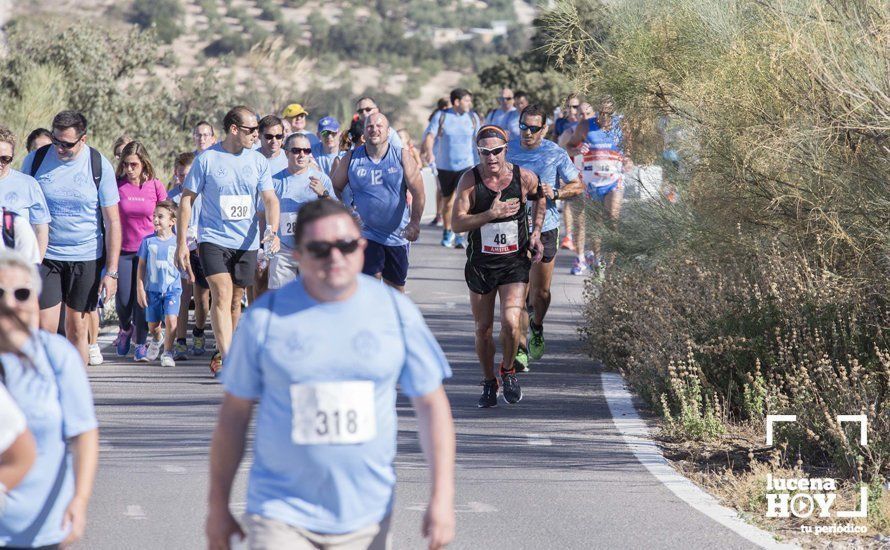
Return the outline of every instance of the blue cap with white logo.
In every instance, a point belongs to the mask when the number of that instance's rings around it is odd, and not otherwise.
[[[318,132],[320,133],[326,131],[337,132],[340,128],[339,122],[333,117],[327,116],[319,120],[318,125]]]

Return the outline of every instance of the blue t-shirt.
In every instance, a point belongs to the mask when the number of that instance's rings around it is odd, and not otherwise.
[[[192,202],[192,210],[189,222],[187,241],[190,250],[197,250],[198,221],[201,209],[201,196],[197,195]],[[175,203],[178,208],[181,200],[182,190],[181,184],[174,187],[168,191],[167,199]]]
[[[625,146],[623,132],[621,128],[621,123],[623,119],[623,115],[615,115],[612,118],[612,122],[609,130],[603,130],[599,124],[597,119],[589,119],[588,127],[587,142],[591,144],[595,144],[602,141],[597,135],[602,134],[608,136],[615,150],[623,154],[625,151]]]
[[[286,169],[288,165],[288,159],[286,154],[283,149],[278,156],[271,158],[267,158],[269,165],[270,173],[274,175],[282,170]]]
[[[66,440],[97,428],[97,423],[90,386],[82,360],[77,350],[62,336],[40,331],[26,345],[23,350],[33,364],[25,367],[16,356],[9,354],[0,355],[5,372],[7,389],[26,417],[27,424],[36,441],[38,451],[36,461],[22,482],[9,493],[5,513],[0,516],[0,546],[37,547],[59,544],[67,535],[67,530],[62,530],[63,515],[74,494],[75,485],[72,457],[66,448]]]
[[[312,147],[312,155],[322,172],[329,176],[331,175],[332,165],[334,160],[343,156],[346,152],[337,151],[333,153],[324,153],[323,146],[319,143],[318,145]]]
[[[514,107],[507,111],[504,111],[500,108],[491,110],[486,117],[485,122],[487,124],[495,125],[507,131],[509,121],[513,113],[518,112]]]
[[[237,155],[227,152],[219,142],[207,149],[194,162],[184,182],[184,187],[204,197],[198,221],[198,242],[207,242],[230,249],[255,250],[259,249],[259,234],[256,213],[257,205],[261,200],[261,192],[273,189],[268,160],[259,151],[244,149]]]
[[[348,182],[353,195],[353,202],[362,222],[362,233],[365,238],[387,246],[403,246],[409,242],[402,236],[402,231],[410,221],[410,214],[407,204],[407,189],[402,162],[402,149],[389,146],[385,155],[378,163],[368,157],[366,149],[363,145],[353,150],[348,171]]]
[[[222,378],[226,391],[239,398],[259,401],[254,442],[254,458],[248,485],[247,512],[322,533],[346,533],[382,520],[392,510],[397,427],[396,384],[409,397],[423,396],[438,389],[451,372],[448,362],[417,307],[409,299],[371,277],[359,275],[357,292],[346,301],[318,303],[306,293],[300,278],[259,298],[244,314],[233,337]],[[294,443],[295,411],[312,414],[315,402],[292,402],[296,384],[305,387],[322,383],[366,381],[373,382],[373,406],[377,435],[361,443]]]
[[[301,174],[292,174],[287,168],[273,175],[273,185],[280,202],[280,221],[278,234],[283,248],[295,249],[294,236],[294,230],[298,213],[302,206],[319,198],[317,194],[310,188],[310,177],[314,177],[320,180],[332,199],[337,200],[330,178],[317,169],[311,167]],[[259,207],[262,212],[265,206],[260,203]]]
[[[0,206],[27,218],[31,225],[46,224],[50,223],[51,216],[43,193],[35,179],[26,174],[11,168],[6,178],[0,179]]]
[[[144,284],[146,292],[166,294],[172,291],[181,291],[182,287],[180,282],[181,274],[175,263],[175,257],[177,242],[175,234],[166,239],[162,239],[156,235],[150,235],[143,240],[137,253],[138,257],[145,262],[145,279]]]
[[[523,148],[520,141],[513,141],[508,144],[506,161],[531,171],[537,174],[542,184],[547,184],[555,188],[559,188],[559,182],[569,182],[579,177],[580,173],[564,149],[553,142],[548,140],[543,140],[537,148],[529,150]],[[548,198],[546,212],[542,232],[548,231],[559,227],[561,217],[555,202]]]
[[[429,123],[425,132],[436,136],[435,146],[436,164],[438,169],[449,171],[463,171],[473,166],[479,162],[477,150],[475,144],[475,135],[480,126],[478,116],[475,112],[469,112],[458,115],[452,108],[435,114]],[[440,125],[443,130],[440,135]]]
[[[504,127],[508,134],[508,141],[516,140],[520,139],[521,135],[519,127],[521,112],[516,110],[510,112],[510,117],[505,121],[506,127]]]
[[[54,147],[50,147],[35,176],[43,192],[52,222],[49,227],[48,246],[45,259],[69,261],[85,261],[99,259],[104,253],[101,207],[109,207],[119,203],[119,195],[114,169],[108,160],[102,157],[102,174],[98,191],[94,182],[91,168],[89,148],[84,147],[76,158],[68,162],[60,161]],[[23,160],[22,172],[29,174],[34,156],[35,150]]]

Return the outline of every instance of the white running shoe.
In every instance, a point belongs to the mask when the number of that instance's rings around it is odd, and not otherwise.
[[[175,362],[172,351],[165,351],[160,357],[160,363],[162,367],[175,367]]]
[[[159,356],[164,342],[164,337],[162,332],[160,339],[158,340],[151,339],[148,344],[147,357],[146,357],[148,361],[152,361],[156,360]]]
[[[100,347],[98,343],[89,346],[89,365],[94,366],[103,365],[104,359]]]

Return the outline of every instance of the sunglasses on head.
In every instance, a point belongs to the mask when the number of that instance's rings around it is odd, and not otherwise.
[[[284,138],[284,134],[264,134],[264,138],[268,141],[270,141],[274,139],[279,141],[283,139]]]
[[[10,289],[2,287],[0,287],[0,299],[5,298],[6,294],[11,292],[15,300],[19,302],[25,302],[30,298],[32,293],[32,289],[27,287],[22,287]]]
[[[13,156],[0,156],[0,164],[6,165],[11,164],[13,160]]]
[[[518,128],[522,131],[529,131],[533,134],[538,133],[544,127],[542,126],[537,126],[529,125],[524,123],[520,123]]]
[[[349,240],[345,240],[341,239],[333,242],[321,241],[313,241],[309,242],[304,245],[305,250],[314,257],[318,259],[322,259],[330,257],[333,249],[336,248],[344,256],[354,253],[358,249],[361,241],[357,239]]]
[[[311,148],[290,147],[289,152],[295,155],[297,155],[301,153],[305,155],[310,155],[312,151]]]
[[[81,135],[76,141],[72,142],[67,142],[60,140],[53,135],[51,138],[52,143],[56,146],[61,147],[69,150],[77,146],[80,141]]]
[[[253,127],[241,125],[237,125],[238,128],[249,134],[257,133],[259,130],[259,126],[253,126]]]
[[[373,107],[367,107],[365,108],[361,108],[357,109],[357,113],[367,113],[372,111],[376,109]]]
[[[481,155],[486,157],[492,155],[496,156],[501,154],[506,148],[505,144],[504,146],[498,146],[500,147],[488,148],[478,147],[478,150]]]

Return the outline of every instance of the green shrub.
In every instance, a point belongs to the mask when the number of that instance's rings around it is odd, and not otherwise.
[[[182,34],[183,30],[182,20],[185,13],[180,0],[154,0],[150,2],[135,2],[132,7],[129,19],[144,29],[153,29],[161,41],[168,44]]]

